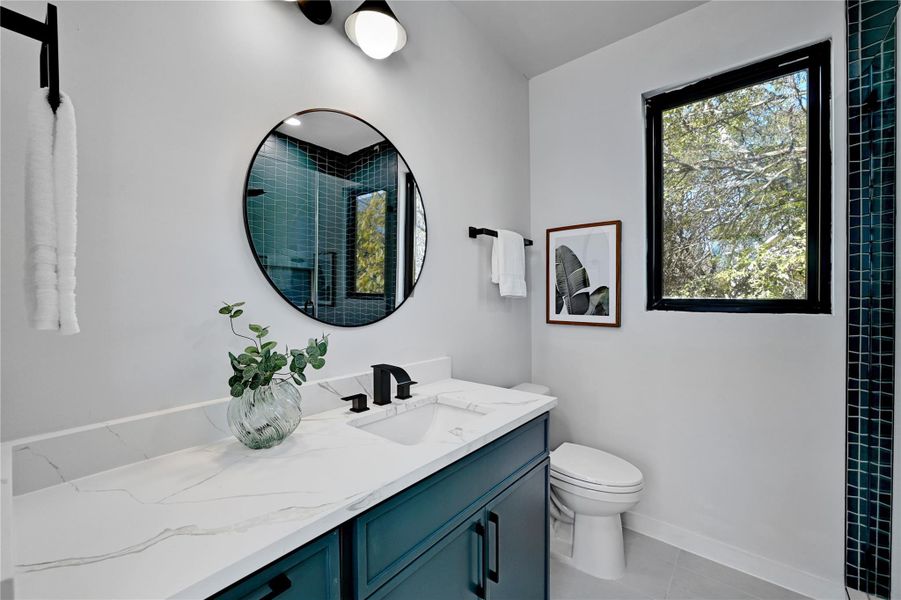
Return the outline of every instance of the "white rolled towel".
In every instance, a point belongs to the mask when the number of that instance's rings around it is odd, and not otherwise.
[[[59,321],[60,333],[66,335],[78,333],[79,328],[75,304],[75,294],[76,280],[75,276],[77,227],[77,153],[75,111],[70,99],[65,93],[60,93],[60,104],[56,113],[56,123],[54,141],[54,178],[57,234],[57,262]]]
[[[77,151],[74,107],[67,95],[60,93],[61,102],[55,115],[47,101],[47,89],[43,88],[34,95],[28,107],[29,133],[26,162],[26,211],[28,243],[27,287],[30,291],[30,321],[35,328],[41,330],[56,330],[65,335],[79,332],[75,308],[75,273],[77,181]]]
[[[30,318],[32,325],[39,330],[59,330],[59,313],[57,281],[57,237],[55,196],[55,179],[53,175],[53,152],[55,116],[46,98],[46,88],[34,94],[28,107],[28,126],[29,136],[27,144],[26,169],[26,217],[28,224],[28,264],[26,270],[31,295]]]

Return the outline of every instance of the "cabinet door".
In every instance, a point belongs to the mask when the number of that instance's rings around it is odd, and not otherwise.
[[[340,600],[340,575],[338,537],[337,532],[332,532],[286,556],[213,597],[216,600]]]
[[[548,475],[549,461],[545,460],[490,502],[486,508],[487,540],[487,600],[514,600],[547,599],[549,595],[548,559],[549,555],[548,504]]]
[[[483,575],[483,564],[485,541],[485,527],[482,516],[484,511],[480,511],[451,532],[372,595],[369,600],[383,599],[398,600],[478,600],[484,598]]]

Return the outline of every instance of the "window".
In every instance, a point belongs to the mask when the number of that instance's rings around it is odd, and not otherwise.
[[[829,42],[825,42],[646,99],[648,180],[648,310],[829,313],[830,307],[831,166],[829,144]]]
[[[349,293],[357,295],[371,295],[384,296],[385,292],[386,230],[387,196],[385,189],[353,196],[352,202],[352,222],[353,244],[351,248],[353,253],[352,262],[353,267]]]

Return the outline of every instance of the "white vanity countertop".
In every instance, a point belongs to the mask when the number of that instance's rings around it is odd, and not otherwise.
[[[414,398],[361,413],[369,418],[379,411],[399,411],[438,399],[474,405],[488,413],[444,439],[408,447],[382,438],[346,424],[361,416],[341,408],[304,418],[296,432],[279,446],[268,450],[250,450],[231,439],[147,460],[13,498],[15,537],[15,598],[205,598],[359,514],[374,505],[556,406],[555,398],[451,379],[413,388]]]

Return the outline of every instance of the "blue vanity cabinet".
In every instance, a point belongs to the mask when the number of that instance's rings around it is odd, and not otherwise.
[[[549,597],[548,561],[549,537],[547,517],[549,460],[545,460],[517,480],[469,517],[368,598],[372,600],[545,600]]]
[[[338,531],[332,531],[324,536],[298,549],[212,597],[216,600],[341,600],[339,548]]]
[[[374,507],[352,521],[352,535],[355,600],[364,600],[401,572],[473,514],[484,509],[486,504],[528,473],[548,457],[547,423],[549,417],[545,414],[529,422]],[[536,500],[537,510],[545,506],[544,501]],[[540,527],[534,520],[529,527]],[[546,559],[543,551],[539,559]]]
[[[484,585],[485,527],[483,511],[480,511],[456,528],[370,597],[371,600],[477,600],[484,599]]]
[[[549,553],[549,515],[548,496],[549,458],[509,487],[486,506],[484,519],[486,524],[486,600],[541,600],[549,597],[548,557]]]

